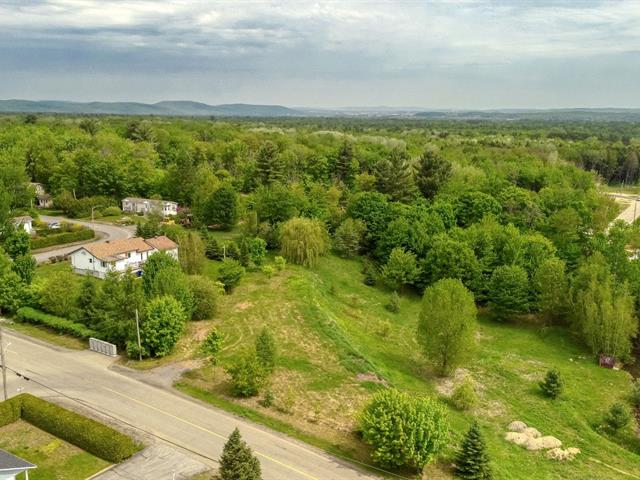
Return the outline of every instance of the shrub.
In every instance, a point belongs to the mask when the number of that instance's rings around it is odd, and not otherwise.
[[[355,220],[351,218],[346,218],[335,231],[333,245],[336,252],[345,257],[354,257],[360,253],[362,241],[366,230],[365,224],[360,220]]]
[[[121,210],[119,207],[115,206],[111,206],[106,208],[102,211],[102,215],[105,216],[117,216],[121,214]]]
[[[118,463],[130,457],[140,449],[139,445],[127,436],[103,424],[28,394],[23,394],[13,398],[20,398],[22,419],[43,430],[109,462]]]
[[[274,267],[270,265],[263,265],[261,268],[262,273],[269,278],[272,278],[274,275],[276,271],[275,267]]]
[[[400,310],[400,298],[398,294],[394,291],[389,298],[388,302],[385,306],[385,308],[389,311],[393,313],[398,313]]]
[[[364,276],[363,281],[364,284],[370,286],[375,286],[377,282],[379,274],[378,270],[376,266],[373,262],[369,260],[365,260],[363,264],[363,268],[362,272]]]
[[[323,223],[318,220],[299,217],[287,221],[282,225],[280,235],[280,240],[282,255],[290,262],[309,267],[316,267],[320,257],[326,252],[328,240],[326,229]]]
[[[267,250],[267,245],[266,241],[260,238],[254,238],[249,241],[248,247],[249,249],[249,257],[252,263],[258,266],[262,265],[266,256]]]
[[[636,407],[640,407],[640,379],[636,378],[633,383],[631,395],[631,400],[632,404]]]
[[[222,347],[223,342],[223,338],[219,331],[214,327],[207,336],[200,348],[203,353],[207,356],[211,364],[215,365],[217,362],[217,356],[220,351]]]
[[[264,327],[256,339],[256,343],[255,346],[257,359],[265,370],[270,373],[275,368],[276,354],[276,345],[274,337],[268,329]]]
[[[555,369],[552,369],[547,372],[544,380],[539,383],[540,388],[543,394],[547,397],[554,399],[558,397],[562,393],[563,387],[563,383],[559,371]]]
[[[274,263],[277,270],[279,271],[283,271],[286,267],[286,260],[284,257],[280,256],[276,256],[274,259]]]
[[[452,404],[459,410],[469,410],[473,408],[477,402],[477,394],[472,381],[468,377],[462,382],[456,386],[451,397]]]
[[[30,240],[32,249],[39,249],[57,245],[93,239],[95,235],[93,230],[85,228],[80,230],[75,231],[63,232],[56,234],[45,236],[41,236],[35,237]]]
[[[0,403],[0,427],[8,425],[20,419],[22,414],[22,396],[18,394],[18,396],[10,398]]]
[[[166,356],[172,351],[182,332],[187,318],[183,307],[176,299],[170,296],[161,296],[153,299],[147,304],[146,315],[140,326],[140,333],[142,345],[151,356],[158,357]]]
[[[496,268],[492,273],[489,284],[489,306],[496,319],[500,320],[504,320],[516,314],[525,313],[529,310],[529,283],[526,271],[521,267],[517,265],[503,265]]]
[[[220,295],[223,290],[223,286],[218,282],[214,282],[207,278],[199,275],[188,276],[188,284],[193,296],[194,306],[192,317],[193,320],[199,320],[211,318],[215,315]]]
[[[416,256],[411,252],[407,252],[401,247],[397,247],[392,250],[388,260],[383,269],[383,276],[386,283],[392,288],[399,288],[403,286],[411,284],[417,279],[419,271],[417,265]]]
[[[45,313],[30,307],[23,307],[18,309],[17,314],[18,321],[29,323],[43,325],[58,332],[75,336],[84,339],[96,336],[96,332],[86,327],[85,325],[73,322],[67,319]]]
[[[219,269],[217,280],[223,284],[225,291],[229,292],[238,284],[245,273],[245,268],[236,260],[229,258],[225,258],[222,262],[222,264]]]
[[[359,421],[364,441],[373,448],[372,457],[375,462],[386,468],[412,467],[420,469],[434,459],[445,446],[447,439],[447,428],[445,407],[432,399],[416,397],[396,390],[383,390],[376,393],[360,415]]]
[[[255,354],[250,355],[246,355],[236,360],[232,366],[226,368],[226,372],[231,376],[232,382],[232,387],[234,395],[242,397],[251,397],[257,395],[260,389],[265,385],[267,377],[267,373]]]
[[[604,420],[605,426],[615,433],[619,430],[625,427],[630,423],[632,416],[629,408],[625,405],[619,402],[612,405],[609,410],[605,413]]]
[[[273,390],[267,390],[264,394],[262,399],[259,402],[260,405],[265,408],[269,408],[273,406],[275,402],[275,397],[272,391]]]
[[[218,242],[216,238],[211,235],[207,239],[205,246],[205,253],[206,257],[212,260],[223,260],[223,250],[222,245]]]

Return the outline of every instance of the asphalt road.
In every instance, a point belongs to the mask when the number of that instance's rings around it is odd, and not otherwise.
[[[133,236],[134,232],[132,228],[122,227],[114,225],[102,223],[76,220],[63,217],[58,217],[41,215],[40,220],[47,222],[60,222],[64,221],[81,225],[88,227],[99,233],[102,238],[81,243],[70,246],[65,246],[33,254],[34,257],[38,263],[43,263],[49,260],[50,257],[56,256],[65,255],[77,249],[83,245],[113,239],[129,238]]]
[[[174,392],[156,387],[135,379],[118,370],[111,370],[112,359],[90,351],[71,351],[47,345],[5,330],[6,360],[7,366],[118,420],[142,429],[191,451],[191,455],[215,467],[227,437],[237,425],[242,435],[261,461],[264,480],[359,480],[380,478],[330,456],[321,451],[267,429],[185,397]],[[20,391],[51,397],[57,394],[30,381],[25,381],[9,371],[8,376],[9,396],[15,395]]]
[[[637,205],[637,200],[640,196],[636,195],[620,193],[608,193],[608,195],[614,197],[615,201],[621,204],[624,208],[616,218],[614,221],[621,220],[630,224],[640,215],[640,205]]]

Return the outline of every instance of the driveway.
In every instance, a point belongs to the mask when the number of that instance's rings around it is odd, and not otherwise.
[[[235,427],[239,428],[243,437],[254,450],[261,463],[264,480],[362,480],[380,478],[312,447],[260,426],[182,395],[171,389],[163,389],[133,378],[124,368],[112,369],[113,359],[88,351],[72,351],[47,345],[24,336],[5,330],[5,342],[9,343],[6,358],[7,366],[35,381],[26,381],[8,371],[9,396],[13,396],[20,390],[44,397],[57,397],[66,402],[72,401],[110,417],[123,426],[133,427],[182,449],[187,454],[215,468],[226,439]],[[51,388],[39,386],[37,381]]]
[[[51,257],[65,255],[79,248],[83,245],[113,239],[129,238],[133,236],[135,231],[133,227],[123,227],[105,223],[75,220],[63,217],[41,215],[40,219],[45,222],[67,222],[85,226],[92,229],[98,233],[101,238],[81,243],[75,243],[71,246],[63,246],[54,249],[48,250],[33,254],[33,256],[38,263],[45,263]]]

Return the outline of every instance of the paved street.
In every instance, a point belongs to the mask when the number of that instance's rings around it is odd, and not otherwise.
[[[637,200],[640,196],[638,195],[619,193],[608,193],[609,196],[613,197],[615,201],[623,206],[623,209],[614,221],[621,220],[627,223],[631,224],[634,220],[640,216],[640,205],[637,205]]]
[[[8,366],[93,408],[118,420],[142,429],[191,451],[185,452],[214,467],[227,437],[236,426],[256,453],[261,463],[265,480],[358,480],[379,478],[369,473],[365,473],[312,447],[182,396],[174,392],[149,385],[121,373],[123,369],[111,370],[112,359],[90,351],[71,351],[49,346],[5,330],[5,344],[9,343],[6,360]],[[50,397],[56,394],[29,381],[22,380],[9,371],[8,377],[9,393],[13,397],[21,387],[27,392]]]
[[[81,225],[91,228],[100,234],[102,238],[71,246],[64,246],[43,252],[34,254],[34,257],[38,263],[43,263],[49,260],[49,258],[54,256],[65,255],[79,248],[81,245],[93,243],[97,241],[104,241],[110,239],[131,238],[134,234],[134,229],[131,227],[123,227],[102,223],[76,220],[63,217],[58,217],[41,215],[40,220],[47,222],[60,222],[64,221]]]

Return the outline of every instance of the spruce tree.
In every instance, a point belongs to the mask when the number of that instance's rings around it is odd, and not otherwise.
[[[412,169],[408,155],[404,150],[395,149],[385,158],[379,161],[375,167],[376,185],[379,192],[387,194],[392,200],[401,202],[408,203],[415,197],[416,190]]]
[[[540,387],[544,395],[552,399],[556,398],[561,394],[563,387],[562,380],[560,374],[556,369],[552,369],[547,372],[544,381],[540,382]]]
[[[261,468],[258,459],[254,456],[250,447],[242,439],[237,427],[230,436],[224,447],[222,455],[220,459],[219,476],[221,480],[261,480]]]
[[[455,476],[462,479],[469,480],[491,480],[493,477],[489,462],[489,458],[486,450],[486,446],[477,422],[474,422],[465,437],[456,458],[455,467]]]
[[[426,150],[419,159],[417,168],[416,181],[418,187],[425,198],[433,198],[441,187],[447,180],[451,173],[451,163],[432,150]]]
[[[275,367],[276,353],[276,347],[275,340],[270,331],[265,326],[256,339],[256,343],[255,345],[257,357],[263,368],[269,372],[272,372]]]
[[[350,186],[352,184],[354,172],[353,171],[353,147],[351,143],[345,140],[345,141],[337,153],[334,164],[334,175],[337,180],[341,181],[346,185]]]
[[[260,147],[256,156],[256,174],[260,181],[264,185],[269,185],[275,182],[283,180],[283,166],[277,145],[270,141],[265,141]]]

